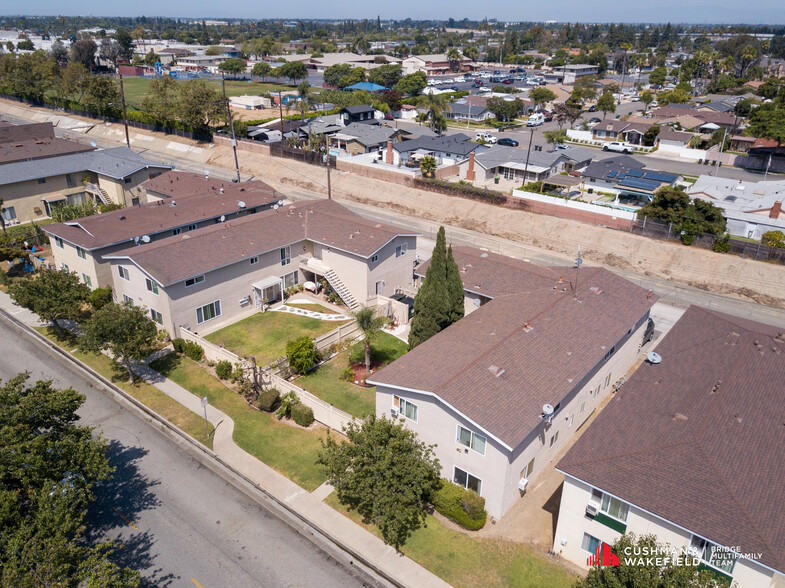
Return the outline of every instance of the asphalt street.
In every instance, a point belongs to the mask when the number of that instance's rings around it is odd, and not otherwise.
[[[130,410],[94,386],[93,382],[74,369],[62,358],[32,342],[30,338],[9,327],[5,318],[0,317],[0,378],[5,380],[27,369],[33,379],[51,379],[60,387],[72,387],[86,395],[87,401],[79,412],[82,424],[91,426],[110,443],[110,462],[117,468],[114,478],[97,488],[98,499],[91,511],[89,527],[96,539],[112,539],[120,544],[114,561],[141,571],[146,586],[166,587],[219,588],[310,586],[352,588],[364,585],[335,560],[276,516],[219,476]]]

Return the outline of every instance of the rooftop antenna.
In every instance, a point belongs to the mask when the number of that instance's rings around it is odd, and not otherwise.
[[[574,298],[577,298],[578,281],[579,273],[579,269],[584,260],[581,257],[581,248],[579,244],[578,249],[578,254],[575,260],[574,259],[576,271],[576,279],[574,291]]]

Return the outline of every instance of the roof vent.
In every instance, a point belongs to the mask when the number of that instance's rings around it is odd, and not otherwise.
[[[122,215],[124,216],[120,216],[119,219],[120,220],[126,220],[126,216]]]
[[[722,384],[722,380],[718,380],[713,386],[710,392],[710,394],[714,394],[717,393],[718,390],[721,384]]]
[[[237,203],[240,208],[244,208],[246,207],[246,203],[243,201],[238,201],[238,203]]]
[[[492,365],[488,368],[495,377],[500,377],[506,370],[503,369],[495,365]]]
[[[524,332],[530,332],[533,328],[531,322],[524,322],[523,327]]]
[[[171,205],[173,207],[177,205],[176,201],[172,200]]]
[[[487,258],[489,257],[488,253],[485,252],[480,255],[481,258]]]
[[[223,194],[224,193],[224,189],[222,188],[220,188],[219,191],[219,193]]]
[[[689,418],[685,415],[681,413],[676,413],[673,418],[674,420],[687,421],[688,419]]]
[[[589,288],[590,291],[598,295],[601,293],[602,293],[602,289],[596,286],[593,286]]]

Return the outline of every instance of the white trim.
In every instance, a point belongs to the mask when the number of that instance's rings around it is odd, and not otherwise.
[[[472,447],[472,442],[475,436],[479,436],[484,438],[484,444],[487,448],[487,438],[483,435],[481,435],[466,427],[465,427],[459,423],[456,423],[456,443],[459,445],[467,448],[482,456],[486,455],[485,451],[481,453]],[[463,429],[471,433],[470,445],[464,445],[460,440],[460,429]]]
[[[434,393],[407,387],[378,382],[366,379],[366,382],[376,386],[384,386],[388,388],[426,395],[437,399],[446,406],[465,419],[469,423],[474,426],[508,450],[512,452],[514,449],[483,427],[478,424],[473,420],[439,396]]]
[[[158,284],[161,288],[165,288],[165,285],[164,285],[147,271],[143,268],[130,257],[128,256],[103,256],[103,259],[115,260],[119,261],[122,260],[126,260],[131,263],[141,271],[145,276],[149,277]]]
[[[484,488],[484,480],[473,474],[472,474],[467,470],[462,467],[456,466],[458,465],[453,465],[453,476],[451,482],[454,484],[459,485],[454,481],[455,475],[455,470],[460,469],[467,474],[467,486],[464,487],[465,490],[472,490],[468,486],[468,476],[474,477],[475,479],[479,480],[480,484],[480,492],[476,494],[481,497],[483,496],[482,491]]]
[[[563,474],[566,478],[570,478],[579,482],[591,488],[595,488],[606,494],[627,503],[630,507],[634,507],[639,510],[657,519],[665,522],[687,533],[695,536],[727,549],[733,553],[737,553],[718,542],[705,537],[690,530],[662,516],[656,514],[635,504],[625,500],[598,487],[575,476],[571,475],[556,467],[555,470]],[[760,562],[760,560],[754,560],[746,558],[740,558],[746,561],[754,563],[764,568],[777,574],[783,574],[784,571],[777,570],[767,565]]]

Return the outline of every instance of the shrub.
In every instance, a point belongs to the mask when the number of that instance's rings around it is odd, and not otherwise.
[[[762,235],[761,242],[765,245],[772,247],[779,248],[785,248],[785,233],[778,230],[768,231]]]
[[[173,347],[175,352],[182,353],[184,353],[186,342],[184,339],[180,338],[175,338],[172,342]]]
[[[341,372],[340,377],[340,379],[350,382],[353,382],[355,373],[352,367],[347,367]]]
[[[156,339],[160,341],[165,341],[169,340],[169,335],[168,331],[164,329],[159,329],[156,335]]]
[[[302,336],[287,343],[286,350],[286,354],[289,366],[293,372],[300,374],[305,374],[318,363],[318,353],[314,340],[307,336]]]
[[[315,421],[314,417],[313,410],[309,407],[301,403],[297,403],[291,407],[291,418],[299,425],[303,427],[308,427]]]
[[[222,360],[217,363],[215,367],[215,371],[218,378],[223,380],[229,378],[232,373],[232,364],[226,360]]]
[[[452,483],[445,481],[442,486],[433,496],[432,501],[433,506],[439,513],[465,528],[471,530],[480,530],[485,524],[487,515],[484,506],[486,500],[470,490],[465,489]]]
[[[730,239],[730,235],[726,234],[717,238],[713,245],[713,250],[716,252],[729,252],[731,247]]]
[[[275,388],[262,389],[257,398],[257,405],[259,409],[268,412],[273,412],[279,403],[280,397],[279,391]]]
[[[280,398],[280,406],[275,414],[279,420],[285,417],[291,417],[293,407],[300,402],[298,397],[294,392],[290,391]]]
[[[195,343],[191,342],[186,342],[184,350],[184,354],[191,359],[195,361],[201,361],[204,356],[204,352],[203,348],[199,345]]]
[[[91,304],[96,311],[112,301],[112,290],[110,286],[106,288],[97,288],[90,293],[90,300]]]

